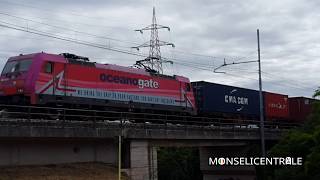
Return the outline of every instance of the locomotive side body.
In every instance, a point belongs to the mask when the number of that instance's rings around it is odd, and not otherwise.
[[[168,76],[153,74],[140,69],[129,68],[115,65],[94,63],[63,56],[43,53],[31,55],[32,63],[29,68],[25,73],[25,82],[22,86],[27,90],[19,94],[30,99],[30,104],[55,104],[59,103],[64,104],[78,105],[103,106],[112,108],[147,109],[166,111],[187,112],[193,115],[196,109],[192,89],[188,79],[181,76]],[[2,96],[8,96],[9,88],[1,82]],[[19,56],[21,60],[27,56]],[[14,96],[18,93],[11,92]],[[4,73],[1,78],[5,77]]]
[[[42,53],[38,54],[21,55],[9,58],[7,62],[2,71],[0,78],[0,94],[1,98],[0,99],[1,103],[10,104],[29,104],[36,101],[35,100],[34,85],[40,71],[41,65]]]
[[[259,93],[255,90],[248,89],[201,81],[190,83],[189,79],[181,76],[168,76],[151,73],[142,69],[138,69],[109,64],[102,64],[90,62],[85,58],[79,56],[67,54],[59,55],[43,53],[35,53],[37,54],[21,55],[9,58],[0,76],[0,103],[13,104],[55,106],[59,104],[70,107],[83,107],[88,108],[125,111],[167,113],[183,113],[208,117],[230,118],[237,120],[245,119],[248,120],[259,120]],[[286,95],[264,92],[264,111],[266,121],[290,121],[301,122],[306,120],[312,109],[312,103],[315,99],[300,97],[290,98]]]

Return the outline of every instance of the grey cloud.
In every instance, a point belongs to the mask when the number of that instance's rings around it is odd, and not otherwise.
[[[169,41],[173,41],[176,46],[176,51],[169,48],[162,48],[162,54],[167,57],[171,56],[182,62],[210,64],[207,68],[214,68],[212,64],[216,66],[222,63],[224,56],[229,63],[242,57],[242,60],[252,60],[257,58],[256,51],[256,29],[259,28],[261,33],[262,70],[275,76],[263,76],[265,90],[278,92],[295,96],[299,95],[310,96],[318,85],[320,79],[318,75],[319,59],[318,53],[320,34],[317,30],[320,24],[318,20],[320,3],[315,0],[288,0],[278,1],[274,0],[266,1],[247,0],[243,1],[231,0],[203,0],[199,1],[187,0],[164,0],[155,2],[158,24],[168,25],[172,28],[170,32],[161,31],[160,38]],[[119,1],[112,0],[106,1],[99,0],[87,1],[83,0],[77,1],[44,1],[27,0],[14,2],[40,8],[34,8],[18,5],[10,5],[0,2],[0,12],[8,12],[14,15],[32,19],[50,24],[126,41],[142,43],[150,38],[148,33],[141,35],[132,30],[141,28],[151,23],[153,1],[142,0],[134,1],[129,0]],[[0,28],[2,32],[0,36],[1,56],[11,56],[16,54],[43,51],[55,53],[70,52],[90,57],[93,61],[104,62],[129,66],[141,58],[51,39],[41,37],[6,29]],[[253,88],[257,88],[257,74],[244,72],[243,69],[251,72],[257,70],[257,63],[246,65],[240,65],[233,68],[225,68],[221,70],[240,76],[223,75],[175,64],[174,67],[167,65],[167,72],[180,74],[188,77],[192,80],[206,80],[214,82]],[[107,45],[112,47],[129,49],[134,44],[91,37],[63,29],[48,27],[36,23],[26,22],[1,15],[0,20],[15,23],[55,34]],[[187,54],[188,52],[209,55],[213,57],[205,57]],[[177,53],[181,51],[186,53]]]

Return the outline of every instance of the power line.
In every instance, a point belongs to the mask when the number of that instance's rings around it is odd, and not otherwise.
[[[302,82],[298,80],[294,79],[295,80],[291,79],[287,78],[288,77],[284,78],[283,76],[277,75],[267,72],[262,71],[262,73],[266,75],[267,76],[271,77],[275,77],[289,80],[293,80],[294,81],[299,82],[299,84],[293,83],[291,81],[291,83],[302,87],[301,84],[305,85],[304,86],[304,87],[308,87],[311,85],[309,84],[304,83],[306,82]]]
[[[226,62],[225,60],[223,64],[219,66],[214,69],[214,72],[219,73],[226,73],[224,72],[216,72],[216,70],[229,65],[234,65],[247,63],[258,62],[255,60],[251,61],[241,61],[230,63],[226,63]],[[294,88],[301,89],[307,89],[304,87],[292,85],[290,84],[289,86]],[[261,74],[259,70],[259,86],[261,82],[261,80],[260,80],[261,78]],[[259,44],[259,40],[258,43],[258,51],[260,54]],[[259,62],[259,68],[260,66],[260,60]],[[260,92],[261,90],[261,85],[260,87]],[[260,59],[260,55],[259,53],[259,57]],[[259,32],[258,30],[257,32]]]
[[[89,36],[103,39],[116,41],[126,43],[133,44],[137,45],[139,43],[135,42],[128,41],[112,38],[110,37],[97,35],[81,31],[80,31],[73,29],[60,26],[53,25],[46,23],[41,22],[30,19],[25,18],[17,16],[2,12],[0,12],[1,15],[3,15],[7,16],[12,17],[26,21],[28,21],[40,24],[47,26],[52,27],[59,29],[63,29],[65,30],[74,32],[87,35]]]
[[[293,83],[283,82],[282,83],[288,84],[289,86],[301,89],[309,89],[310,87],[310,85],[304,84],[307,86],[302,86],[300,85],[305,83],[300,82],[300,84]],[[272,74],[267,72],[261,71],[263,73],[267,76],[269,76],[268,78],[272,79],[269,77],[276,76]],[[236,68],[234,69],[243,70],[245,73],[244,69]],[[283,76],[277,76],[278,78],[282,78],[283,80]],[[293,80],[296,81],[298,80]],[[236,62],[235,64],[237,64]]]
[[[130,51],[123,50],[116,48],[107,47],[103,45],[90,42],[86,41],[82,41],[71,38],[69,38],[61,36],[57,36],[53,34],[49,34],[49,33],[37,30],[32,28],[28,28],[10,23],[2,21],[0,21],[0,23],[2,23],[4,24],[0,24],[0,26],[7,28],[16,30],[24,32],[38,35],[50,38],[61,40],[74,43],[80,44],[97,48],[104,49],[121,53],[132,55],[140,57],[144,57],[148,56],[146,54],[130,52]],[[176,64],[181,64],[186,66],[188,63],[190,67],[192,63],[193,62],[187,62],[186,60],[184,64],[182,59],[173,59],[172,60],[176,60],[177,62],[173,62]],[[170,58],[163,57],[164,60],[171,60]],[[180,62],[178,62],[178,61],[182,61],[182,63]]]
[[[121,40],[104,36],[96,35],[68,28],[63,28],[65,27],[51,25],[47,23],[38,22],[33,20],[19,17],[11,15],[8,13],[2,13],[2,14],[11,16],[12,17],[21,18],[19,19],[24,19],[27,21],[29,21],[42,24],[44,25],[62,29],[68,30],[79,33],[84,34],[95,37],[100,38],[122,42],[126,43],[135,44],[137,45],[138,43],[136,42]],[[25,7],[35,9],[42,11],[49,12],[53,12],[52,9],[45,8],[41,7],[41,8],[38,7],[25,4],[22,3],[12,2],[1,0],[0,3],[4,3],[12,5]],[[84,16],[84,15],[77,13],[71,12],[73,11],[68,11],[68,14],[79,17],[79,16],[92,19],[97,19],[97,17]],[[180,51],[178,50],[179,53],[184,52],[184,54],[188,54],[200,56],[204,57],[217,58],[219,57],[199,54],[193,53],[187,53],[184,51]],[[80,23],[87,26],[89,24]],[[102,18],[100,17],[100,19],[104,19]],[[73,22],[71,23],[75,23],[77,22]],[[98,26],[102,27],[101,25]],[[91,25],[89,25],[89,26],[93,26]],[[129,47],[124,47],[127,48]],[[237,58],[236,56],[235,59]],[[109,26],[108,28],[110,28]],[[121,47],[120,45],[119,47]]]
[[[174,53],[185,54],[196,56],[205,57],[207,58],[218,59],[220,58],[221,59],[225,58],[223,57],[213,56],[207,55],[196,53],[191,53],[186,51],[178,50],[174,49],[174,51],[173,49]]]
[[[19,26],[9,23],[1,21],[0,22],[5,24],[0,24],[0,26],[7,28],[25,32],[42,36],[56,39],[80,44],[97,48],[104,49],[117,52],[141,57],[145,57],[146,55],[140,53],[136,53],[120,49],[107,47],[103,45],[90,42],[77,40],[70,38],[59,36],[61,37],[52,34],[48,34],[48,33],[30,28],[26,29],[25,27]],[[208,71],[212,72],[213,70],[207,66],[199,67],[199,63],[185,62],[178,62],[183,60],[179,59],[173,58],[173,60],[177,60],[176,64],[196,69]],[[307,89],[306,87],[296,86],[291,84],[285,83],[290,87],[299,89],[303,89],[303,90]],[[267,82],[269,83],[276,84],[280,85],[279,84],[275,82]],[[247,78],[247,79],[256,80],[256,79],[251,78]],[[238,75],[236,75],[236,77],[241,77]],[[285,86],[282,83],[281,86]],[[166,58],[164,59],[168,59],[170,58]]]
[[[267,77],[268,79],[272,81],[272,83],[280,85],[286,85],[288,87],[294,88],[302,90],[311,89],[310,85],[309,87],[308,87],[295,84],[283,81],[282,82],[278,82],[276,81],[275,83],[274,79],[270,78],[272,77]]]
[[[8,5],[24,7],[38,10],[39,11],[45,12],[47,14],[55,14],[58,12],[56,11],[51,10],[53,9],[47,8],[34,6],[27,4],[14,2],[10,1],[0,0],[0,3],[4,3]],[[106,21],[110,21],[110,19],[108,19],[101,17],[97,17],[87,16],[80,13],[68,10],[68,15],[76,16],[78,19],[78,17],[82,17],[93,20],[102,19]],[[113,27],[103,26],[99,25],[100,27],[115,28]],[[128,29],[129,28],[125,28],[121,27],[124,29]],[[119,21],[117,20],[112,20],[115,21]]]
[[[295,88],[304,89],[308,89],[310,88],[310,84],[306,84],[303,82],[299,81],[295,79],[294,80],[286,78],[283,78],[283,76],[278,76],[271,73],[266,72],[262,71],[261,72],[271,80],[273,80],[272,77],[275,77],[286,80],[290,80],[299,82],[299,84],[297,83],[284,81],[281,83],[288,84],[290,86],[294,86]],[[232,68],[231,70],[239,71],[249,73],[255,73],[259,72],[257,70],[253,71],[249,71],[245,69],[239,68],[229,67]],[[301,85],[302,84],[304,85]]]
[[[30,28],[26,29],[23,27],[12,24],[6,22],[0,21],[1,23],[5,23],[4,24],[0,24],[0,26],[7,28],[25,32],[38,35],[52,38],[70,42],[76,43],[84,45],[108,50],[126,54],[142,57],[144,57],[145,56],[139,53],[134,53],[132,52],[119,49],[107,47],[103,45],[99,44],[95,44],[90,42],[77,40],[70,38],[60,36],[62,37],[60,37],[55,35],[51,35],[45,32],[37,30]],[[12,27],[15,26],[17,27]]]
[[[103,36],[95,34],[85,32],[73,29],[60,26],[48,24],[48,23],[41,22],[28,18],[21,17],[4,12],[0,12],[0,14],[6,16],[11,17],[22,20],[27,22],[31,22],[40,24],[51,27],[59,29],[63,29],[69,31],[76,32],[76,33],[88,35],[88,36],[98,38],[115,41],[125,43],[137,45],[140,44],[137,42],[129,41],[113,38],[107,36]],[[189,54],[205,57],[216,58],[219,58],[217,57],[206,55],[197,54],[193,53],[186,53],[186,52],[182,54]],[[211,64],[207,64],[195,63],[200,65],[207,66]],[[117,45],[118,47],[127,48],[131,48],[129,47],[121,46]],[[184,51],[179,51],[182,52]],[[183,53],[179,53],[181,54]],[[169,59],[168,57],[167,59]]]
[[[248,54],[244,56],[237,59],[236,58],[237,61],[245,59],[248,59],[248,58],[253,56],[253,54],[257,55],[255,54],[257,53],[255,49],[254,51],[252,51],[248,53],[246,53]],[[250,61],[251,60],[249,60],[249,61]]]
[[[279,87],[288,87],[293,88],[302,92],[305,92],[306,89],[312,90],[313,89],[297,86],[295,86],[291,84],[285,83],[281,83],[272,81],[268,81],[264,80],[264,83],[271,84],[275,85]],[[244,76],[242,75],[227,73],[225,74],[227,75],[238,78],[244,79],[248,79],[258,82],[258,79],[253,78]]]
[[[32,17],[40,20],[46,19],[45,20],[60,22],[62,22],[64,26],[66,22],[68,26],[70,24],[72,23],[73,25],[77,24],[78,25],[84,25],[86,28],[91,27],[95,27],[111,29],[123,29],[132,31],[131,30],[131,29],[126,28],[118,26],[109,26],[94,24],[79,22],[77,22],[69,20],[69,21],[65,19],[63,20],[53,18],[51,18],[56,16],[56,14],[52,13],[49,12],[51,11],[44,11],[46,15],[47,14],[50,15],[51,19],[50,18],[46,18],[42,17],[40,19],[37,15],[37,17]],[[42,9],[38,9],[42,11],[44,10]],[[0,4],[1,2],[1,0],[0,0]],[[24,13],[23,16],[25,16]]]
[[[140,43],[129,41],[121,40],[109,37],[97,35],[76,30],[59,26],[51,25],[47,23],[36,22],[36,21],[29,19],[25,18],[23,19],[49,26],[67,30],[68,29],[75,32],[83,34],[87,34],[87,35],[99,38],[107,39],[111,40],[133,44],[137,45]],[[56,14],[56,12],[51,9],[47,8],[39,7],[27,4],[3,0],[0,0],[0,3],[4,3],[9,5],[30,8],[45,12],[46,13],[51,12],[53,12],[48,14]],[[78,17],[83,17],[85,18],[97,20],[98,19],[102,19],[110,21],[110,19],[106,19],[101,17],[97,17],[87,16],[71,10],[66,13],[67,14]],[[179,53],[194,55],[199,56],[213,58],[211,57],[218,59],[219,57],[220,56],[213,56],[187,52],[182,50],[178,50],[174,49]],[[86,26],[86,27],[95,26],[110,28],[116,28],[111,26],[94,25],[92,24],[79,23],[77,24],[82,24]],[[120,27],[127,30],[131,30],[131,29]],[[72,21],[73,24],[78,23],[73,21]],[[3,14],[9,15],[9,13],[5,13]],[[220,57],[221,59],[226,58],[224,57]],[[233,58],[237,60],[238,57]],[[59,20],[57,20],[61,22],[63,21]]]
[[[293,84],[283,83],[279,83],[272,81],[264,81],[264,83],[271,84],[273,84],[277,86],[284,87],[288,87],[292,88],[305,92],[306,89],[312,90],[312,89],[299,86],[291,85]],[[227,73],[225,73],[225,75],[237,78],[249,80],[254,80],[252,81],[258,82],[258,79],[253,78],[237,74]],[[208,71],[213,72],[213,70],[208,68],[204,68],[192,66],[190,66],[186,64],[180,63],[175,63],[183,66],[187,66],[187,67],[195,69]]]

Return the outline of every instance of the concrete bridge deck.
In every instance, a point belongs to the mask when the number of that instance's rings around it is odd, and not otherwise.
[[[143,139],[156,140],[158,139],[175,140],[179,139],[184,140],[256,140],[260,139],[259,128],[251,128],[247,126],[230,125],[228,126],[206,126],[184,125],[162,124],[136,123],[104,122],[97,123],[80,121],[42,120],[16,120],[4,119],[0,121],[0,138],[17,138],[21,137],[26,138],[85,138],[104,139],[113,138],[120,135],[124,138],[129,139]],[[265,128],[265,136],[266,140],[276,140],[280,138],[282,133],[287,131],[286,129],[270,128]]]
[[[123,138],[122,159],[123,163],[122,168],[133,180],[139,180],[150,179],[157,180],[157,147],[171,146],[176,147],[198,147],[200,150],[201,167],[204,173],[211,172],[206,166],[206,158],[213,151],[216,155],[218,151],[210,149],[222,149],[223,152],[228,152],[232,149],[241,152],[249,144],[259,143],[260,133],[258,128],[249,128],[252,126],[241,126],[234,124],[219,126],[176,125],[170,124],[133,123],[114,121],[99,122],[79,121],[45,120],[5,119],[0,119],[0,165],[10,166],[34,164],[52,164],[76,162],[85,162],[94,161],[107,163],[114,166],[118,165],[118,143],[117,138],[120,134]],[[277,141],[288,129],[269,128],[265,128],[265,135],[266,141]],[[230,172],[233,178],[240,170],[228,169],[223,177],[229,177]],[[248,175],[242,176],[246,179],[249,177],[254,177],[254,169],[251,168]],[[204,176],[204,178],[213,176],[209,174]]]

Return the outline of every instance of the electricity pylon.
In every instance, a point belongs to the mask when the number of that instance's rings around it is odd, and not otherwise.
[[[146,27],[141,29],[135,30],[143,34],[143,30],[144,31],[150,30],[151,32],[150,41],[146,42],[141,45],[131,48],[135,48],[138,50],[141,48],[145,47],[149,47],[149,53],[148,57],[142,60],[136,61],[136,65],[142,67],[151,72],[156,73],[163,74],[162,62],[163,63],[168,62],[172,63],[172,62],[164,60],[161,57],[160,46],[165,46],[169,45],[170,46],[175,47],[173,43],[171,43],[159,40],[158,31],[158,29],[166,29],[170,32],[170,28],[167,26],[165,26],[157,24],[155,12],[155,7],[153,7],[153,13],[152,24]]]

